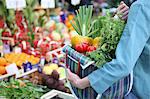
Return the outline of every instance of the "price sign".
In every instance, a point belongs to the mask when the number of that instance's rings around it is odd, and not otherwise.
[[[55,8],[55,0],[41,0],[41,7],[44,8]]]
[[[71,4],[75,6],[79,4],[80,2],[80,0],[71,0]]]
[[[6,5],[7,9],[11,9],[24,8],[26,7],[26,1],[24,0],[6,0]]]
[[[11,64],[7,66],[6,65],[6,70],[8,74],[19,74],[19,71],[15,63],[14,63],[12,64]]]

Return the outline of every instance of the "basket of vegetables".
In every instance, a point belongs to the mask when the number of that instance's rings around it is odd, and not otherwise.
[[[106,62],[110,62],[111,60],[115,58],[115,51],[118,43],[121,37],[124,27],[124,22],[121,20],[113,18],[108,12],[106,16],[99,16],[99,17],[92,20],[92,6],[81,6],[78,11],[76,11],[77,14],[74,19],[74,22],[70,22],[76,31],[79,35],[75,36],[71,38],[71,45],[73,46],[65,46],[62,51],[66,53],[66,67],[70,69],[73,73],[75,73],[80,77],[82,78],[86,76],[95,70],[99,68],[103,68],[103,66]],[[118,92],[119,88],[115,87],[121,84],[124,84],[125,84],[125,85],[124,89],[120,89],[125,91],[123,91],[123,95],[128,92],[130,85],[131,84],[126,84],[125,83],[129,82],[130,83],[131,78],[129,74],[129,76],[119,81],[112,85],[112,87],[108,88],[102,95],[102,97],[107,98],[105,99],[120,98],[120,93]],[[90,87],[82,90],[77,88],[72,85],[71,84],[72,93],[73,93],[80,99],[94,99],[96,98],[98,94],[94,91],[94,89]],[[117,94],[115,95],[112,94],[116,92]],[[112,89],[116,88],[116,90]]]

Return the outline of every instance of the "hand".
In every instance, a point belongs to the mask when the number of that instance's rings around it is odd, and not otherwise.
[[[118,17],[122,18],[120,19],[127,20],[129,11],[129,7],[122,1],[117,9],[117,13],[118,13],[123,15]]]
[[[68,75],[67,79],[68,77],[68,79],[72,84],[74,86],[80,89],[85,89],[85,88],[90,86],[90,84],[88,78],[86,77],[82,79],[80,77],[73,73],[68,69],[67,71]]]

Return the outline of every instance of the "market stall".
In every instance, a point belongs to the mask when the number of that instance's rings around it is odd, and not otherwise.
[[[12,1],[6,0],[2,0],[0,3],[1,4],[0,23],[0,70],[0,97],[5,98],[19,98],[23,99],[25,98],[29,99],[34,98],[40,98],[45,99],[55,97],[61,98],[66,97],[73,99],[75,98],[71,94],[66,82],[66,74],[64,62],[65,62],[64,58],[64,54],[62,51],[63,46],[70,41],[71,36],[76,35],[76,33],[70,24],[69,21],[73,19],[74,15],[72,14],[67,14],[63,11],[62,11],[60,7],[55,8],[55,2],[48,2],[43,0],[40,5],[36,0],[16,0]],[[58,95],[59,92],[59,97]]]

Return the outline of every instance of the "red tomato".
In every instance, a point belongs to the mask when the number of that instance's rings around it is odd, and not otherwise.
[[[89,43],[83,43],[82,45],[84,53],[85,52],[86,52],[89,45],[87,44]]]
[[[75,50],[81,53],[83,53],[84,52],[83,47],[81,44],[77,44],[75,47]]]
[[[97,49],[96,48],[95,46],[89,46],[87,49],[88,52],[91,52]]]

